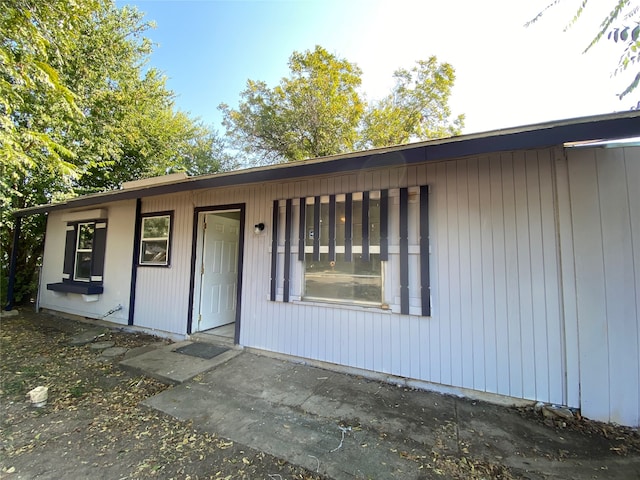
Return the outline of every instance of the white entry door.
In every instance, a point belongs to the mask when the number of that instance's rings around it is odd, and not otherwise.
[[[200,309],[196,331],[207,330],[234,322],[236,315],[236,303],[239,235],[240,227],[239,212],[226,212],[222,213],[210,213],[205,215],[204,222],[203,248],[201,257],[202,261],[200,273]]]

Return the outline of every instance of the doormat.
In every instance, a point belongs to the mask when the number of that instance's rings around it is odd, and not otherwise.
[[[196,342],[179,348],[173,351],[175,352],[187,355],[201,358],[206,359],[210,359],[215,357],[229,350],[229,348],[222,347],[210,344],[204,343],[200,343]]]

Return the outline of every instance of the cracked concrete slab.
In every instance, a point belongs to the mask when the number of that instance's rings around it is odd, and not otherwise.
[[[592,454],[598,447],[591,438],[574,431],[557,431],[519,415],[517,410],[466,399],[406,388],[251,353],[245,351],[230,360],[206,371],[195,379],[165,391],[144,401],[145,405],[186,421],[192,421],[196,427],[273,455],[335,479],[368,478],[410,479],[431,478],[424,469],[435,457],[474,458],[505,464],[527,478],[577,479],[586,478],[626,478],[630,475],[640,475],[640,460],[636,457],[622,459],[617,463]]]

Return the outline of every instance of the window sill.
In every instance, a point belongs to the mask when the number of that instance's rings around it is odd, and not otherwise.
[[[56,292],[73,293],[87,295],[97,295],[103,293],[103,286],[89,283],[79,282],[60,282],[58,283],[53,283],[47,284],[47,290],[56,291]]]
[[[344,310],[365,311],[375,311],[384,314],[393,314],[392,310],[385,304],[360,302],[362,303],[354,302],[349,302],[333,301],[325,299],[321,299],[312,297],[305,297],[299,298],[297,299],[292,299],[290,303],[295,303],[301,305],[330,308],[336,308]]]

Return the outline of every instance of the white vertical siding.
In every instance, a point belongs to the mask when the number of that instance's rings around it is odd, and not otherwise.
[[[189,202],[190,194],[182,194],[142,200],[142,213],[173,211],[172,241],[169,267],[141,266],[137,267],[136,298],[134,321],[135,325],[167,332],[182,334],[186,333],[192,246],[193,204]]]
[[[241,342],[245,345],[459,387],[565,404],[561,314],[554,187],[553,153],[547,152],[508,153],[433,164],[384,169],[333,178],[312,178],[302,182],[250,188],[248,212],[262,211],[260,219],[270,219],[272,200],[301,196],[429,184],[432,261],[431,279],[433,316],[404,316],[387,311],[300,302],[268,302],[269,239],[247,236]],[[390,260],[386,266],[385,295],[393,311],[399,310],[397,192],[390,191]],[[416,253],[411,253],[410,298],[413,313],[420,311]],[[410,207],[410,252],[417,252],[417,205],[412,197]],[[293,277],[302,282],[302,266],[292,252]],[[259,220],[248,215],[248,224]],[[297,220],[297,209],[294,205],[294,225]],[[281,235],[279,252],[283,252]]]
[[[189,302],[194,208],[241,203],[246,205],[240,343],[244,345],[458,387],[557,403],[566,403],[564,379],[554,187],[554,158],[550,150],[498,154],[408,167],[404,166],[285,182],[222,188],[142,199],[143,213],[174,210],[170,268],[139,267],[137,271],[135,325],[182,334],[186,333]],[[296,301],[302,292],[303,266],[297,259],[297,224],[298,202],[294,200],[292,242],[292,303],[269,302],[270,259],[273,200],[384,188],[390,189],[390,259],[385,265],[384,292],[391,311]],[[432,317],[421,317],[418,248],[419,193],[414,187],[425,184],[430,186],[431,273]],[[410,315],[399,315],[398,189],[409,186]],[[284,201],[280,207],[278,295],[282,295],[284,254]],[[265,234],[254,235],[252,226],[260,221],[266,224]]]
[[[575,285],[567,271],[563,276],[569,287],[564,289],[566,295],[575,288],[579,345],[581,405],[584,416],[629,425],[638,425],[640,421],[640,364],[639,343],[640,257],[640,147],[606,149],[602,148],[570,150],[568,158],[568,174],[575,259]]]
[[[609,149],[559,149],[507,152],[448,161],[252,185],[221,188],[142,199],[142,213],[174,211],[170,268],[137,267],[135,325],[180,334],[187,333],[194,208],[244,203],[246,210],[240,340],[242,345],[463,388],[580,407],[588,417],[631,425],[640,424],[640,147]],[[304,267],[297,256],[298,197],[389,188],[389,261],[384,264],[384,299],[390,310],[301,302]],[[109,319],[126,324],[131,265],[130,254],[134,229],[135,201],[110,203],[105,270],[105,292],[98,302],[84,303],[78,295],[60,296],[43,288],[42,307],[98,318],[119,302],[126,308]],[[269,302],[273,200],[293,198],[291,266],[291,303]],[[432,316],[420,317],[419,233],[418,185],[429,185],[429,207]],[[409,187],[410,315],[400,315],[398,188]],[[42,284],[60,281],[65,224],[55,211],[49,217]],[[277,292],[282,299],[284,255],[284,201],[280,206]],[[252,225],[265,222],[265,233],[255,236]]]
[[[104,293],[98,296],[97,301],[86,302],[80,294],[47,291],[46,284],[61,282],[64,258],[66,228],[67,222],[63,221],[64,212],[55,211],[48,214],[46,240],[44,252],[40,297],[40,307],[89,318],[101,318],[109,311],[120,305],[124,308],[108,316],[109,321],[126,325],[128,321],[128,310],[129,304],[133,237],[135,221],[135,201],[122,201],[98,206],[107,210],[107,231],[103,280]]]

